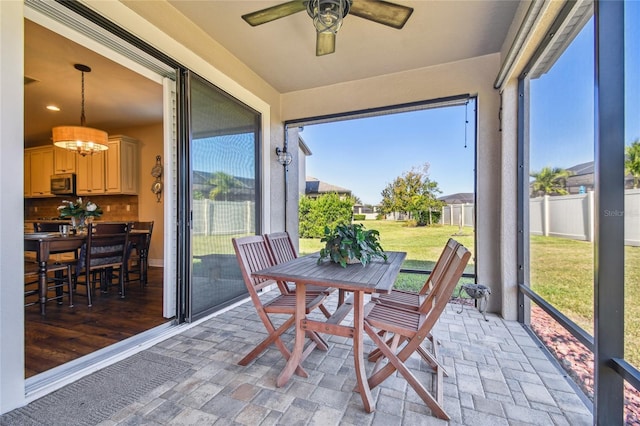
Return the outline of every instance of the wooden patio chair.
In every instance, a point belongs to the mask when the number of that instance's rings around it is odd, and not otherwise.
[[[457,249],[461,244],[450,237],[445,246],[425,283],[418,293],[406,290],[399,290],[395,289],[390,292],[392,293],[373,295],[372,300],[377,302],[396,306],[400,308],[416,311],[423,305],[428,294],[432,291],[434,284],[440,281],[443,273],[447,268]],[[448,376],[448,374],[442,365],[438,363],[438,348],[439,342],[430,334],[426,337],[432,342],[432,353],[425,352],[421,351],[420,353],[425,361],[431,365],[434,369],[439,368],[443,371],[444,376]],[[370,353],[368,357],[369,361],[376,361],[381,355],[380,349],[376,349]]]
[[[275,265],[273,257],[263,236],[258,235],[238,238],[233,238],[232,242],[244,281],[257,312],[267,331],[268,336],[243,358],[237,363],[244,366],[248,364],[273,343],[280,351],[287,361],[290,357],[290,352],[281,339],[281,335],[295,323],[296,294],[281,294],[266,303],[260,299],[258,292],[276,281],[252,277],[253,272]],[[325,352],[328,348],[326,343],[316,332],[310,331],[306,334],[311,340],[304,351],[303,360],[307,357],[312,350],[317,347]],[[306,307],[305,312],[308,314],[321,305],[327,297],[327,293],[306,293]],[[270,314],[284,314],[289,316],[282,325],[276,328],[270,318]],[[299,366],[295,373],[303,377],[308,377],[307,373]]]
[[[298,255],[288,232],[275,232],[277,233],[265,234],[264,236],[270,251],[276,264],[283,263],[295,259]],[[312,285],[307,285],[306,290],[307,294],[312,293],[324,293],[329,294],[335,291],[335,288]],[[278,286],[283,294],[295,294],[295,284],[284,282],[278,282]],[[332,315],[322,303],[319,308],[327,319]]]
[[[413,310],[418,310],[427,295],[433,288],[433,283],[437,281],[446,268],[448,263],[460,245],[456,240],[449,238],[437,261],[422,288],[417,292],[406,290],[393,289],[390,293],[374,295],[372,298],[380,302],[395,305]]]
[[[443,372],[437,363],[433,365],[435,378],[434,383],[434,394],[430,393],[404,364],[415,351],[424,357],[425,349],[421,347],[422,342],[430,333],[446,306],[469,260],[471,254],[464,246],[460,245],[440,277],[435,280],[432,289],[417,312],[396,306],[377,302],[373,302],[365,316],[364,323],[365,332],[369,335],[383,356],[379,357],[371,375],[368,380],[369,385],[372,389],[381,383],[397,370],[402,375],[436,416],[449,421],[449,417],[443,407]],[[387,365],[382,365],[382,360],[388,360]],[[392,336],[389,340],[385,340],[387,336]]]

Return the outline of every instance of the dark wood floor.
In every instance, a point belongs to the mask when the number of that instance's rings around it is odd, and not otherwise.
[[[137,281],[130,283],[127,287],[126,299],[120,299],[116,286],[112,287],[109,293],[102,295],[98,289],[91,308],[87,308],[87,301],[84,295],[79,294],[74,297],[74,307],[69,307],[66,295],[63,305],[57,305],[55,301],[47,303],[47,314],[43,318],[39,312],[39,306],[35,305],[25,308],[25,377],[30,377],[130,337],[144,331],[169,321],[162,316],[162,304],[163,268],[149,267],[148,285],[143,290]],[[78,290],[84,292],[84,286]]]

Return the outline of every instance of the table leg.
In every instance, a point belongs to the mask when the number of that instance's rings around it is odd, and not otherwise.
[[[302,322],[305,318],[306,298],[306,285],[303,283],[296,283],[296,298],[295,321],[295,340],[293,349],[291,355],[282,371],[278,377],[276,383],[277,387],[283,387],[288,381],[301,363],[305,341],[305,331],[302,327]]]
[[[47,290],[47,262],[40,261],[39,263],[38,261],[39,267],[38,285],[39,289],[39,299],[41,315],[45,316],[46,312]]]
[[[141,249],[140,252],[140,279],[143,286],[146,286],[147,282],[147,266],[148,268],[147,250],[145,249]]]
[[[363,354],[364,350],[364,293],[357,290],[354,294],[354,327],[355,331],[353,340],[354,363],[356,372],[357,388],[362,398],[365,411],[369,413],[375,411],[371,391],[367,380]]]

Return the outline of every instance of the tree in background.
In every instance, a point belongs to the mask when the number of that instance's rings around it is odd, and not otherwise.
[[[626,147],[625,151],[625,171],[633,176],[634,180],[633,188],[638,188],[640,177],[640,139],[636,139],[632,144]]]
[[[566,179],[572,174],[568,170],[560,168],[543,167],[539,172],[533,172],[529,174],[534,180],[532,183],[532,195],[536,196],[549,195],[564,195],[568,194],[566,187]]]
[[[242,183],[236,178],[226,173],[222,172],[215,172],[209,180],[209,184],[214,185],[209,194],[209,198],[215,200],[219,200],[224,199],[224,201],[228,201],[228,196],[233,190],[242,186]]]
[[[433,211],[439,212],[444,203],[436,199],[437,194],[441,193],[437,183],[429,178],[429,164],[425,163],[422,167],[414,167],[409,171],[398,177],[384,188],[382,192],[381,212],[385,214],[396,213],[403,213],[407,214],[421,226],[434,223]]]
[[[353,197],[342,198],[336,193],[328,193],[315,198],[304,196],[300,198],[299,205],[299,233],[301,238],[320,238],[324,236],[325,225],[332,229],[339,224],[346,224],[351,223],[354,203]]]

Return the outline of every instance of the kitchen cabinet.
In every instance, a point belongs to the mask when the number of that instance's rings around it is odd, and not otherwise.
[[[50,188],[50,178],[53,173],[54,155],[53,146],[43,146],[45,147],[29,148],[25,150],[25,178],[25,192],[24,196],[29,198],[48,197],[52,196]]]
[[[23,188],[24,192],[24,198],[30,197],[31,193],[31,155],[30,151],[26,150],[24,152],[24,184]]]
[[[108,144],[109,148],[105,153],[106,158],[105,165],[105,186],[107,194],[129,194],[136,195],[138,192],[138,164],[139,160],[137,140],[126,136],[119,135],[117,136],[110,136]]]
[[[86,195],[105,194],[105,158],[104,151],[89,155],[77,157],[77,162],[76,189],[77,195]]]
[[[71,173],[76,173],[76,158],[79,155],[74,151],[69,150],[64,148],[54,147],[54,174]]]

